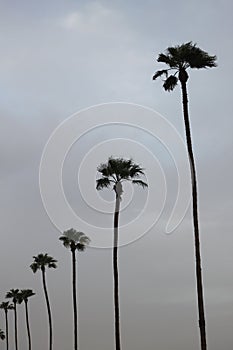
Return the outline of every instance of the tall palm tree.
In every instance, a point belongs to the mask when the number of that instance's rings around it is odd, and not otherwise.
[[[189,76],[187,70],[190,68],[198,69],[216,67],[216,56],[211,56],[191,42],[189,42],[178,46],[172,47],[168,47],[165,54],[159,54],[157,61],[164,63],[168,66],[168,69],[160,70],[155,73],[153,77],[153,81],[159,77],[165,76],[165,80],[163,86],[166,91],[172,91],[177,85],[180,82],[182,94],[183,114],[185,128],[187,147],[190,163],[192,186],[192,199],[193,221],[195,246],[196,268],[197,291],[200,335],[201,341],[201,349],[206,350],[207,348],[205,322],[204,300],[203,293],[200,246],[199,232],[198,211],[197,182],[196,173],[192,144],[190,123],[189,119],[188,104],[187,83]],[[169,74],[171,70],[173,73]]]
[[[143,169],[139,165],[134,163],[132,159],[114,158],[110,157],[107,163],[101,164],[97,169],[101,176],[97,181],[96,188],[97,190],[101,190],[104,188],[112,188],[115,192],[115,200],[114,223],[113,253],[113,270],[114,292],[114,300],[115,322],[115,350],[121,350],[120,325],[119,295],[118,267],[118,233],[119,219],[120,203],[122,196],[123,192],[122,183],[125,181],[129,181],[134,184],[136,184],[144,188],[148,186],[144,181],[140,180],[140,176],[144,175]]]
[[[29,350],[31,350],[31,341],[30,326],[29,321],[28,304],[28,298],[35,295],[35,293],[30,289],[22,289],[21,292],[20,291],[22,301],[24,301],[25,307],[26,324],[28,336],[28,346]]]
[[[77,250],[80,251],[84,251],[91,240],[82,232],[77,231],[72,228],[63,233],[63,235],[59,238],[63,243],[65,247],[70,249],[72,257],[72,279],[73,301],[73,308],[74,330],[74,349],[77,350],[78,348],[78,335],[77,314],[77,307],[76,286],[76,259],[75,254]]]
[[[0,338],[1,340],[5,340],[5,334],[3,330],[1,328],[0,331]]]
[[[33,256],[34,260],[34,261],[30,266],[30,267],[35,274],[38,270],[41,270],[42,274],[42,281],[44,292],[47,307],[49,324],[49,350],[52,350],[53,342],[52,344],[53,339],[52,326],[52,317],[49,299],[46,282],[46,278],[45,274],[46,268],[57,268],[57,260],[47,254],[48,253],[44,254],[41,253],[36,256]]]
[[[6,298],[11,298],[14,305],[14,317],[15,335],[15,349],[18,350],[18,335],[17,318],[17,304],[20,304],[22,301],[21,296],[19,290],[20,289],[12,289],[6,294]]]
[[[14,305],[10,303],[9,302],[9,301],[5,302],[2,302],[0,305],[0,309],[4,310],[5,316],[5,321],[6,337],[6,350],[9,350],[9,338],[8,321],[8,310],[10,310],[14,309]]]

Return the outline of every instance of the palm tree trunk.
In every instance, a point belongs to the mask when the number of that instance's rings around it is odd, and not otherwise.
[[[18,343],[17,328],[17,311],[16,302],[14,302],[14,318],[15,334],[15,349],[18,350]]]
[[[9,341],[8,326],[8,312],[9,311],[5,310],[5,320],[6,334],[6,350],[9,350]]]
[[[27,330],[28,338],[28,342],[29,350],[31,350],[31,341],[30,328],[29,323],[28,308],[28,303],[25,299],[25,308],[26,322]]]
[[[48,314],[49,324],[49,350],[52,350],[52,319],[50,306],[48,294],[46,284],[45,273],[45,269],[41,269],[42,273],[42,279],[44,291],[46,302]]]
[[[197,291],[198,301],[199,323],[201,343],[201,349],[206,350],[207,348],[206,337],[205,320],[204,301],[202,279],[201,257],[200,248],[199,230],[198,215],[198,208],[197,187],[197,183],[195,165],[192,147],[192,144],[190,127],[188,111],[188,104],[187,89],[186,82],[181,82],[182,93],[183,103],[183,111],[185,127],[187,146],[189,157],[191,173],[192,183],[192,198],[193,218],[194,232],[195,246],[196,268]]]
[[[113,258],[113,262],[114,292],[114,296],[115,318],[115,348],[116,350],[120,350],[121,349],[120,336],[120,322],[119,301],[119,292],[118,271],[118,235],[119,217],[120,203],[120,199],[118,195],[116,194],[115,212],[114,215],[114,237]]]
[[[78,349],[77,332],[77,307],[76,290],[76,263],[75,252],[75,248],[73,249],[71,249],[72,255],[72,271],[73,279],[72,283],[73,287],[73,309],[74,327],[74,350],[76,350]]]

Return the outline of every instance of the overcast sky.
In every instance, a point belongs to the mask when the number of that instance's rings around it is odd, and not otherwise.
[[[144,106],[158,112],[171,123],[184,139],[180,88],[169,94],[163,90],[161,81],[153,82],[151,78],[154,72],[164,66],[156,62],[157,55],[169,46],[191,41],[212,55],[218,55],[218,68],[191,72],[188,84],[192,131],[198,179],[204,287],[209,350],[232,350],[233,344],[232,326],[233,322],[233,258],[232,211],[233,207],[232,120],[232,15],[233,7],[231,1],[154,1],[150,0],[140,1],[60,1],[0,0],[0,109],[1,123],[0,134],[1,178],[1,244],[0,248],[1,278],[0,296],[2,301],[10,288],[32,288],[36,293],[30,304],[33,350],[47,349],[47,317],[39,272],[35,275],[28,269],[34,255],[47,252],[58,260],[58,269],[47,273],[47,279],[54,322],[54,350],[72,349],[72,320],[70,254],[58,240],[60,233],[45,211],[40,194],[39,181],[39,166],[45,144],[56,127],[74,113],[97,104],[113,102],[125,102]],[[63,185],[66,198],[75,213],[94,227],[108,228],[111,237],[113,198],[111,191],[95,194],[96,167],[99,161],[105,161],[107,155],[132,157],[144,167],[150,185],[147,191],[125,187],[125,208],[121,214],[122,224],[128,224],[128,234],[133,233],[138,239],[148,222],[158,216],[163,197],[163,172],[166,179],[167,195],[163,212],[157,223],[138,240],[120,249],[119,255],[122,350],[188,350],[197,350],[199,346],[195,285],[193,235],[190,207],[178,228],[168,236],[164,231],[175,201],[178,181],[174,161],[162,144],[148,133],[120,125],[95,128],[75,143],[66,158],[63,169]],[[111,249],[98,249],[92,247],[78,257],[79,341],[81,350],[114,350]],[[141,212],[149,196],[154,196],[155,212],[148,210],[139,225],[136,233],[131,223]],[[27,345],[23,309],[19,306],[19,349],[26,349]],[[98,210],[98,197],[101,205],[107,201],[110,213],[99,213],[85,201],[85,186],[90,200],[94,200]],[[13,349],[13,319],[10,315],[10,342]],[[132,110],[126,108],[126,121],[132,121]],[[147,123],[147,111],[140,106],[142,119]],[[101,113],[93,111],[93,120],[97,121]],[[0,318],[0,328],[4,329],[4,314]],[[82,114],[79,128],[86,127]],[[95,230],[86,233],[94,240]],[[82,165],[80,182],[77,181],[81,163]],[[116,111],[113,106],[110,121]],[[188,162],[180,156],[179,162]],[[174,153],[177,146],[174,141]]]

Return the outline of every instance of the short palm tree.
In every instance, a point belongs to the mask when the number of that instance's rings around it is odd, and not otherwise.
[[[20,304],[22,302],[21,295],[19,291],[19,289],[12,289],[6,294],[6,298],[11,298],[14,305],[14,317],[15,335],[15,349],[18,350],[18,334],[17,317],[17,304]]]
[[[34,261],[30,266],[30,267],[35,274],[38,270],[41,270],[42,274],[42,281],[44,292],[47,307],[49,324],[49,350],[52,350],[53,343],[52,341],[53,337],[52,328],[52,317],[49,299],[46,282],[46,278],[45,274],[46,268],[55,268],[57,267],[56,262],[57,264],[57,260],[47,254],[48,253],[44,254],[41,253],[36,256],[33,256],[34,260]]]
[[[85,250],[90,241],[90,239],[82,232],[77,231],[72,228],[63,233],[63,235],[59,238],[63,243],[65,247],[70,249],[72,256],[72,279],[73,301],[73,307],[74,329],[74,349],[77,350],[78,348],[78,335],[77,314],[77,307],[76,286],[76,258],[75,254],[77,250],[81,252]]]
[[[191,42],[189,42],[178,46],[172,47],[168,47],[165,54],[159,54],[157,61],[164,63],[168,66],[168,69],[160,70],[155,73],[153,77],[153,81],[159,77],[165,76],[165,80],[163,86],[165,90],[170,92],[176,87],[179,81],[181,86],[183,109],[183,113],[185,128],[187,147],[189,157],[192,183],[192,200],[194,235],[195,245],[196,267],[197,292],[198,300],[199,324],[200,329],[201,347],[202,350],[206,350],[207,348],[205,322],[204,301],[202,279],[202,277],[200,243],[199,233],[198,210],[197,184],[195,164],[192,145],[191,132],[189,117],[188,106],[187,83],[189,76],[187,70],[190,68],[198,69],[216,67],[216,56],[211,56]],[[169,74],[171,70],[173,73]]]
[[[0,329],[0,338],[1,340],[5,340],[5,335],[4,331]]]
[[[30,326],[29,321],[28,304],[28,298],[35,295],[35,293],[30,289],[22,289],[20,293],[21,293],[21,298],[23,302],[24,300],[25,308],[26,323],[28,338],[28,346],[29,350],[31,350],[31,341]]]
[[[7,302],[2,302],[0,305],[0,309],[2,309],[4,311],[5,315],[5,322],[6,338],[6,350],[9,350],[9,338],[8,321],[8,310],[12,310],[14,309],[14,305],[10,303],[8,302],[10,301],[5,301]]]
[[[114,224],[113,253],[113,269],[114,291],[114,299],[115,321],[115,350],[121,350],[120,323],[119,296],[118,266],[118,231],[119,221],[120,203],[122,196],[123,192],[122,183],[125,181],[129,181],[134,184],[136,184],[143,187],[143,188],[148,187],[146,183],[139,178],[144,175],[143,169],[139,165],[134,163],[132,159],[114,158],[110,157],[107,163],[101,164],[97,169],[101,176],[97,181],[96,188],[97,190],[101,190],[104,188],[112,188],[115,193],[115,201]]]

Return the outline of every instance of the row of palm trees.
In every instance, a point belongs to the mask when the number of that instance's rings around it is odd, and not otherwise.
[[[6,350],[9,350],[8,311],[13,309],[14,313],[14,324],[15,346],[15,350],[18,350],[18,326],[17,305],[24,302],[25,308],[25,315],[28,340],[28,349],[32,350],[31,334],[30,329],[28,305],[28,299],[35,294],[31,289],[12,289],[6,293],[6,299],[12,299],[12,304],[8,301],[4,301],[0,304],[0,308],[5,312],[5,332],[0,329],[0,337],[2,340],[6,340]],[[76,251],[84,251],[90,240],[83,232],[79,232],[73,229],[69,229],[63,233],[63,235],[59,238],[65,247],[70,249],[72,256],[72,273],[73,279],[72,283],[74,319],[74,349],[78,350],[78,328],[77,321],[78,317],[77,312],[76,283]],[[31,270],[35,273],[40,270],[42,274],[42,284],[44,292],[48,315],[49,335],[49,350],[52,350],[53,346],[53,333],[52,316],[48,292],[46,280],[46,268],[57,268],[57,260],[47,254],[40,253],[37,256],[33,256],[34,261],[30,266]]]
[[[118,263],[118,231],[119,221],[120,203],[122,198],[123,190],[122,186],[123,182],[128,181],[144,188],[148,185],[139,178],[144,175],[143,169],[131,159],[116,158],[110,157],[106,163],[100,165],[97,170],[101,176],[97,181],[96,186],[97,190],[111,187],[115,193],[114,231],[113,246],[113,266],[114,288],[115,333],[115,341],[117,350],[121,348],[120,339],[120,319],[119,296]],[[71,253],[72,273],[72,287],[73,309],[74,339],[74,350],[78,350],[78,326],[77,322],[78,318],[77,305],[76,276],[76,251],[83,252],[90,242],[90,238],[83,233],[71,228],[63,233],[59,239],[63,242],[64,247],[69,248]],[[6,294],[6,298],[11,298],[13,303],[3,302],[0,306],[5,312],[6,326],[6,350],[9,346],[8,339],[8,310],[14,310],[15,332],[15,350],[18,350],[17,314],[17,304],[21,304],[23,300],[25,304],[26,323],[28,335],[28,349],[31,350],[31,340],[28,310],[28,298],[36,294],[30,289],[22,290],[16,289],[12,289]],[[46,269],[57,268],[57,260],[47,254],[41,253],[33,257],[34,261],[30,266],[31,270],[35,273],[40,270],[42,275],[42,284],[47,308],[49,331],[49,350],[53,349],[53,331],[52,316],[47,286],[46,279]]]
[[[161,70],[157,71],[153,77],[154,80],[165,75],[165,80],[163,86],[166,91],[172,91],[179,82],[181,85],[183,109],[187,147],[190,163],[192,190],[192,203],[196,270],[197,292],[198,307],[201,344],[201,350],[207,350],[203,289],[202,278],[201,257],[199,231],[198,212],[197,183],[196,173],[191,136],[191,132],[188,109],[187,87],[187,83],[189,76],[186,69],[193,68],[198,69],[212,67],[216,67],[216,56],[210,56],[191,42],[179,46],[169,47],[165,54],[160,54],[158,58],[158,62],[162,62],[168,65],[168,69]],[[115,323],[115,350],[121,350],[120,321],[119,284],[118,257],[119,220],[120,206],[123,193],[123,183],[127,181],[145,188],[149,185],[139,177],[144,176],[144,172],[140,165],[134,163],[132,159],[116,158],[110,157],[107,162],[100,165],[97,169],[100,176],[96,183],[96,189],[101,190],[105,188],[111,188],[115,193],[115,207],[113,225],[113,253],[112,257],[113,271],[113,282],[114,288],[113,292]],[[76,251],[84,251],[90,240],[83,232],[79,232],[73,229],[69,229],[59,238],[63,243],[65,247],[70,249],[72,261],[72,286],[73,308],[74,336],[74,350],[78,349],[77,299],[76,292]],[[52,257],[47,254],[41,254],[34,256],[34,260],[30,267],[34,273],[40,270],[42,274],[42,283],[47,307],[49,328],[49,350],[52,350],[53,344],[53,336],[52,317],[46,281],[46,268],[56,268],[57,261]],[[18,350],[17,341],[17,311],[16,306],[19,301],[17,294],[23,293],[18,290],[12,290],[5,296],[12,298],[15,317],[15,348]],[[28,316],[27,302],[25,301],[26,318],[28,333],[30,335]],[[7,350],[8,350],[8,334],[6,334],[7,342]],[[31,342],[29,339],[29,350],[31,350]],[[8,333],[8,327],[6,324],[6,333]],[[174,73],[170,74],[173,69]],[[5,336],[3,332],[2,337]]]
[[[10,310],[14,310],[14,315],[15,337],[15,349],[18,350],[18,342],[17,321],[17,304],[22,304],[20,303],[24,302],[25,308],[25,313],[26,325],[28,337],[29,350],[31,350],[31,337],[29,320],[28,303],[28,299],[35,294],[31,289],[11,289],[10,291],[6,293],[6,298],[11,299],[12,299],[13,304],[8,301],[2,302],[0,305],[0,309],[4,310],[5,316],[5,330],[6,334],[3,339],[6,339],[6,349],[8,350],[9,348],[9,341],[8,320],[8,311]]]

